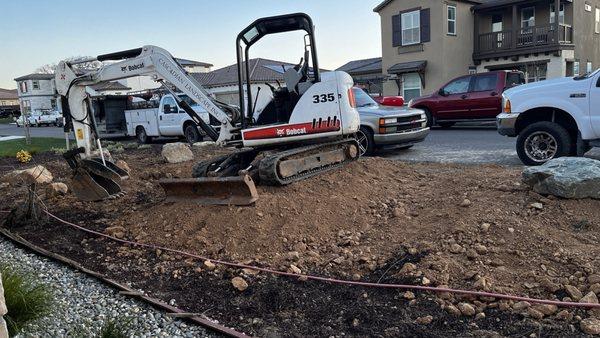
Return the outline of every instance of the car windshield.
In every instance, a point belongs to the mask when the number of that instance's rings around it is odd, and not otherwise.
[[[359,88],[353,88],[353,90],[355,97],[356,105],[357,107],[378,106],[377,102],[372,99],[365,91]]]

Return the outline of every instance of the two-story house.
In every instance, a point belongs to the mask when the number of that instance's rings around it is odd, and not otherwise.
[[[600,66],[600,0],[421,0],[385,0],[373,10],[381,17],[383,70],[392,80],[385,83],[383,92],[387,95],[404,95],[407,99],[432,92],[453,78],[468,73],[507,69],[523,70],[529,82],[564,76],[583,74]]]
[[[0,114],[11,113],[15,113],[19,111],[19,103],[17,91],[16,89],[12,90],[4,89],[0,88]]]
[[[32,111],[54,109],[58,108],[57,105],[57,93],[55,87],[54,74],[30,74],[13,79],[17,82],[18,95],[22,113],[27,113]]]

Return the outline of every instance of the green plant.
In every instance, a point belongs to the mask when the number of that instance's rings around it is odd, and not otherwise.
[[[7,324],[10,336],[16,335],[22,330],[24,326],[32,321],[39,319],[49,314],[53,303],[53,295],[49,286],[43,283],[35,276],[31,274],[21,272],[7,266],[0,266],[0,272],[2,276],[2,281],[6,305],[8,311],[4,318]]]
[[[113,319],[106,322],[103,326],[99,334],[99,338],[128,338],[127,331],[129,331],[129,325],[132,319],[122,320],[117,320]]]

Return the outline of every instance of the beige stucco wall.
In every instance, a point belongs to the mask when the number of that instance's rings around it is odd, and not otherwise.
[[[424,60],[428,62],[425,74],[425,86],[422,90],[422,94],[427,94],[436,90],[449,80],[455,77],[468,73],[469,66],[473,65],[472,57],[473,41],[473,17],[470,11],[471,3],[436,0],[395,0],[379,12],[381,20],[382,40],[383,72],[387,75],[387,69],[398,63]],[[430,8],[431,36],[431,41],[423,44],[422,51],[399,54],[399,47],[393,47],[392,38],[392,16],[398,14],[399,12],[419,7],[423,9]],[[447,4],[457,5],[457,36],[451,36],[447,34]],[[399,89],[395,81],[385,81],[384,86],[384,95],[399,95]]]

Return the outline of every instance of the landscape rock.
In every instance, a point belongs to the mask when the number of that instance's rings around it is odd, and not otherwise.
[[[290,264],[289,272],[296,274],[302,274],[302,273],[301,269],[297,267],[298,266],[292,264],[291,266]]]
[[[565,285],[565,290],[573,300],[578,301],[581,299],[582,299],[583,295],[581,291],[576,287],[571,285]]]
[[[564,157],[551,160],[539,167],[529,167],[523,171],[523,181],[532,188],[535,192],[545,195],[552,195],[563,198],[576,199],[593,198],[600,199],[600,161],[587,158]]]
[[[527,311],[528,315],[532,318],[539,320],[540,320],[544,318],[544,314],[543,313],[539,311],[534,308],[529,308]]]
[[[401,269],[400,269],[399,273],[402,274],[407,274],[412,272],[416,270],[416,266],[412,263],[405,263]]]
[[[216,267],[216,265],[210,261],[207,260],[203,262],[204,267],[208,270],[211,271],[215,269]]]
[[[117,160],[117,162],[115,164],[116,166],[125,171],[129,173],[131,172],[131,170],[128,164],[123,160]]]
[[[598,304],[598,299],[595,293],[594,292],[590,292],[587,294],[578,301],[581,303]]]
[[[461,202],[460,206],[463,207],[469,207],[472,203],[469,199],[465,199]]]
[[[415,297],[414,293],[410,291],[406,291],[403,296],[404,298],[408,300],[412,300],[416,298]]]
[[[547,316],[553,315],[554,314],[558,311],[558,307],[556,305],[546,304],[539,304],[541,305],[537,305],[533,308],[538,311],[542,313]]]
[[[68,192],[68,186],[65,184],[60,182],[56,182],[50,184],[47,189],[47,193],[52,196],[57,196],[66,195]]]
[[[416,319],[416,323],[422,325],[426,325],[430,324],[433,320],[433,318],[431,315],[427,315],[429,316],[420,317]]]
[[[243,292],[244,291],[248,288],[248,284],[243,278],[239,277],[234,277],[231,281],[232,285],[239,291]]]
[[[475,309],[471,304],[467,303],[459,303],[458,306],[458,308],[463,315],[466,316],[473,316],[476,314],[476,310]]]
[[[12,184],[34,184],[32,183],[41,184],[46,184],[52,182],[53,176],[44,166],[38,165],[29,169],[19,170],[15,170],[3,176],[0,180],[2,182],[6,182]]]
[[[517,311],[520,311],[528,308],[532,305],[528,302],[524,301],[519,301],[521,302],[518,302],[513,305],[513,309]]]
[[[125,237],[126,230],[124,227],[120,226],[111,226],[113,227],[109,227],[104,230],[104,233],[110,236],[115,237],[121,239]]]
[[[450,314],[455,316],[459,316],[461,315],[461,311],[455,306],[453,305],[449,305],[445,307],[445,311]]]
[[[592,318],[588,318],[581,321],[580,326],[583,332],[590,335],[600,335],[600,319]]]
[[[588,276],[588,283],[591,284],[595,284],[600,283],[600,275],[597,275],[596,274]]]
[[[164,145],[161,153],[164,159],[169,163],[180,163],[190,161],[194,159],[194,156],[188,144],[178,142],[176,143],[168,143]]]

